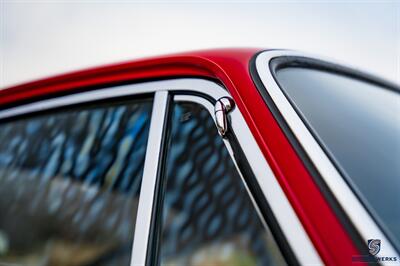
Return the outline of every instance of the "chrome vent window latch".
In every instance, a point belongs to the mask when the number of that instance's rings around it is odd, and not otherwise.
[[[232,98],[228,97],[223,97],[219,99],[218,99],[216,103],[215,102],[214,111],[216,124],[219,134],[223,137],[225,137],[228,130],[228,122],[229,124],[228,117],[228,113],[234,109],[235,105],[235,104]]]

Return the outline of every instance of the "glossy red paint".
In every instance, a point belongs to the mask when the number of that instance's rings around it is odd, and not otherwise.
[[[57,94],[63,94],[123,83],[177,77],[201,77],[218,80],[224,84],[231,94],[246,120],[256,140],[293,207],[324,262],[330,265],[346,265],[351,263],[351,257],[360,253],[337,218],[300,159],[283,133],[255,87],[249,72],[249,61],[259,49],[223,49],[179,54],[129,62],[72,73],[17,86],[0,91],[0,108],[5,106],[14,105],[21,101],[28,101],[51,97]]]

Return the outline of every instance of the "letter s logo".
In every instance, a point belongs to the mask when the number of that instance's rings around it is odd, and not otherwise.
[[[368,242],[369,253],[374,256],[378,254],[380,250],[381,244],[381,240],[377,239],[369,239]]]

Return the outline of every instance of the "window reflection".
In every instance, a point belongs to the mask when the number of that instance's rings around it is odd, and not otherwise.
[[[190,103],[176,103],[173,109],[171,143],[168,150],[167,165],[166,188],[163,209],[163,219],[160,261],[162,265],[262,265],[285,264],[281,254],[270,232],[265,229],[249,197],[245,187],[221,138],[218,134],[213,120],[207,110],[196,104]]]
[[[151,111],[151,100],[145,100],[121,105],[55,113],[6,123],[0,124],[0,264],[29,265],[129,265],[133,234]]]

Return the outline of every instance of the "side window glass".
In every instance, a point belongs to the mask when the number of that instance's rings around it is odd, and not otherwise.
[[[387,87],[361,79],[330,71],[298,66],[300,67],[286,67],[279,69],[276,73],[277,80],[299,115],[329,156],[344,177],[365,205],[383,226],[394,239],[394,242],[400,243],[400,207],[392,208],[392,203],[400,201],[399,191],[400,185],[400,89],[396,87]],[[399,249],[400,244],[396,244]]]
[[[167,156],[165,190],[163,205],[163,220],[161,228],[160,261],[161,265],[281,265],[285,263],[281,253],[270,232],[264,226],[251,200],[243,182],[221,138],[218,134],[213,120],[208,111],[198,104],[186,102],[174,103],[172,118],[171,133],[171,141]]]
[[[130,261],[136,214],[141,183],[152,104],[151,98],[119,104],[61,111],[0,123],[0,264],[13,265],[129,265]]]

